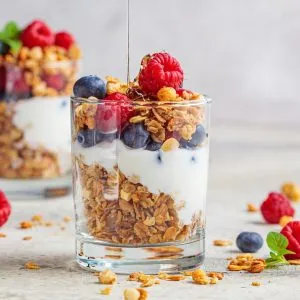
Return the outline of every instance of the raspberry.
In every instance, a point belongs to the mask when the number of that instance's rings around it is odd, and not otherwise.
[[[107,96],[102,100],[106,101],[104,104],[99,104],[96,115],[96,119],[97,127],[100,131],[104,133],[108,133],[117,130],[121,126],[122,129],[129,118],[132,116],[133,112],[132,108],[130,105],[130,100],[126,95],[116,92]],[[126,101],[119,104],[115,103],[110,103],[106,100],[117,101]]]
[[[54,74],[52,75],[51,74],[43,76],[43,80],[46,82],[47,86],[53,88],[58,91],[60,91],[64,88],[66,83],[65,80],[64,76],[61,74]]]
[[[271,224],[278,224],[282,216],[294,216],[295,211],[291,205],[289,200],[283,195],[279,193],[271,192],[268,196],[266,200],[262,203],[261,208],[261,212],[266,222],[270,223]]]
[[[177,89],[181,87],[183,80],[183,71],[181,67],[179,62],[173,57],[167,53],[155,53],[143,63],[139,76],[138,81],[140,86],[144,92],[152,94],[156,94],[161,88],[166,87],[171,87]]]
[[[22,40],[24,46],[26,46],[30,48],[37,46],[42,47],[49,46],[54,44],[55,37],[54,34],[50,28],[43,22],[39,20],[35,20],[37,21],[34,21],[25,28],[21,34],[21,42]]]
[[[73,45],[75,41],[73,36],[70,33],[63,31],[61,32],[56,33],[55,38],[55,45],[59,46],[63,48],[68,49]]]
[[[0,227],[4,225],[7,221],[10,215],[11,211],[11,206],[6,196],[3,191],[0,190]]]
[[[291,251],[295,252],[295,254],[289,254],[284,256],[288,259],[300,259],[300,221],[291,221],[293,222],[289,222],[281,231],[281,235],[282,234],[288,239],[289,243],[287,249]]]

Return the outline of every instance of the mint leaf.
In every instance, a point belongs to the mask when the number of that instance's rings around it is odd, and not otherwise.
[[[17,39],[19,37],[20,31],[21,31],[16,22],[12,21],[9,21],[5,26],[3,32],[5,34],[5,38],[8,39]]]
[[[269,247],[272,252],[277,253],[281,253],[279,252],[286,249],[288,245],[288,241],[286,237],[279,233],[275,232],[271,232],[267,235],[267,239],[266,239],[268,247]]]
[[[8,39],[6,40],[5,38],[4,42],[9,45],[10,49],[13,53],[17,53],[20,49],[22,45],[21,41],[19,40]]]

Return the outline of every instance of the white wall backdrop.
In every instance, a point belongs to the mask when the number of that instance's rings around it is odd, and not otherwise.
[[[134,74],[142,56],[150,51],[165,50],[171,52],[182,62],[186,74],[188,86],[210,95],[214,101],[214,121],[218,124],[227,123],[245,119],[254,126],[291,126],[300,125],[299,85],[300,77],[300,0],[131,0],[131,51],[131,69]],[[125,78],[126,66],[126,10],[127,0],[1,0],[0,25],[11,19],[17,20],[22,26],[35,18],[45,19],[55,30],[67,29],[74,33],[83,50],[83,73],[94,73],[103,76],[110,74]]]

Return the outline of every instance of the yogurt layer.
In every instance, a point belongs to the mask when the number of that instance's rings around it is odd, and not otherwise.
[[[117,163],[121,172],[127,177],[138,176],[141,184],[147,187],[151,193],[165,193],[171,195],[178,206],[183,206],[179,213],[181,221],[187,224],[191,223],[192,216],[199,211],[203,211],[205,207],[208,165],[208,147],[199,148],[195,150],[179,149],[168,152],[158,151],[153,152],[142,149],[129,149],[120,141],[115,141],[111,143],[107,142],[103,142],[91,148],[82,148],[78,143],[74,143],[75,155],[81,154],[85,163],[89,165],[98,163],[108,170],[113,168]]]
[[[15,114],[13,119],[13,123],[24,132],[24,139],[33,149],[41,146],[57,154],[62,173],[68,172],[71,168],[70,149],[71,142],[70,123],[70,118],[69,97],[36,97],[24,100],[19,100],[15,105]]]

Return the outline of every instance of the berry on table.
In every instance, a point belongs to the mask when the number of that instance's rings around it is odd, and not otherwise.
[[[289,243],[287,247],[288,250],[295,252],[295,254],[288,254],[284,256],[288,259],[300,259],[300,221],[291,221],[293,222],[289,222],[281,231],[281,235],[282,234],[288,239]]]
[[[289,216],[293,217],[295,212],[295,211],[291,205],[289,200],[283,195],[279,193],[273,192],[268,195],[267,199],[263,202],[260,209],[265,221],[271,224],[278,224],[282,216]]]
[[[173,57],[170,54],[162,52],[163,53],[156,53],[149,57],[143,64],[140,72],[138,78],[139,84],[141,88],[144,92],[152,94],[156,94],[161,88],[166,87],[170,87],[176,89],[180,88],[183,82],[183,71],[181,67],[179,62]]]
[[[259,234],[255,232],[241,232],[238,236],[236,240],[236,244],[237,246],[242,252],[247,253],[254,253],[258,251],[262,246],[263,244],[263,239],[260,234]]]
[[[181,139],[180,142],[181,147],[186,148],[194,148],[201,144],[205,139],[207,136],[205,129],[202,125],[197,125],[195,133],[192,135],[192,139],[190,140]]]
[[[105,95],[106,91],[105,81],[94,75],[88,75],[90,76],[85,76],[78,79],[74,85],[73,90],[74,96],[84,98],[95,97],[99,99],[103,99]]]
[[[1,41],[0,42],[0,55],[5,55],[9,52],[10,48],[5,42]]]
[[[55,35],[55,45],[59,46],[68,50],[74,43],[75,41],[74,37],[69,33],[65,31],[60,31],[62,32],[57,32]]]
[[[87,130],[82,130],[78,132],[77,139],[78,143],[83,147],[86,148],[94,146],[104,140],[103,134],[93,129],[85,129]]]
[[[7,221],[11,213],[11,206],[6,196],[3,191],[0,190],[0,227],[4,225]]]
[[[124,131],[123,131],[121,136],[122,140],[126,146],[136,149],[145,147],[148,141],[149,137],[149,132],[147,131],[142,123],[138,123],[136,124],[130,124],[124,128]]]
[[[20,38],[24,46],[31,48],[36,47],[34,46],[44,47],[49,46],[54,44],[55,36],[51,29],[42,21],[38,20],[35,20],[26,27],[21,34]]]

